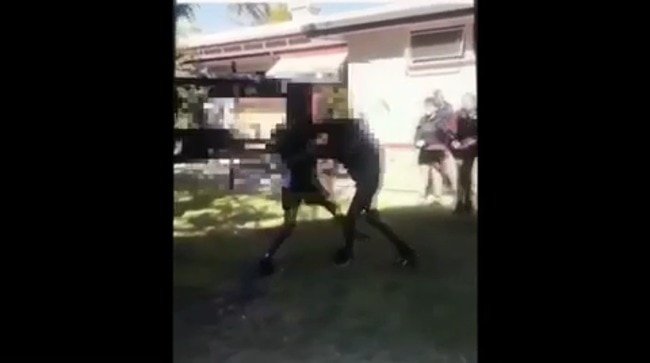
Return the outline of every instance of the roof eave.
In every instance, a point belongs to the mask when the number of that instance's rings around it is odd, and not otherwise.
[[[410,13],[404,10],[402,16],[392,17],[386,16],[396,14],[381,14],[385,16],[376,16],[371,18],[354,20],[350,19],[343,21],[333,21],[308,24],[303,27],[303,32],[311,37],[327,36],[373,29],[380,28],[439,20],[445,19],[451,17],[460,17],[474,14],[474,6],[466,6],[448,10],[435,12],[423,13],[421,8],[419,12]]]

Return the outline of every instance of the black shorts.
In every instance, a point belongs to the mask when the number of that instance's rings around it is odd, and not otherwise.
[[[419,153],[418,160],[418,165],[428,165],[434,163],[442,163],[446,156],[446,152],[443,150],[425,150],[421,149]]]
[[[325,189],[320,185],[310,185],[299,188],[294,187],[290,188],[283,187],[282,190],[281,199],[282,207],[285,211],[298,208],[303,202],[308,205],[321,205],[328,201],[329,195]]]

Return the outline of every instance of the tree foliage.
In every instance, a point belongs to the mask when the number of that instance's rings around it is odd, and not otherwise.
[[[194,10],[199,6],[195,4],[175,4],[175,17],[177,22],[180,19],[184,18],[191,21],[194,20]]]
[[[292,15],[288,8],[287,4],[278,4],[271,7],[271,10],[266,22],[267,23],[278,23],[290,21],[292,20]]]
[[[286,3],[239,3],[228,5],[231,14],[235,16],[233,20],[243,25],[257,25],[286,22],[292,20],[291,13]],[[207,88],[190,86],[186,88],[182,87],[177,88],[178,108],[176,127],[185,128],[203,127],[204,119],[203,103],[207,100]],[[176,57],[176,76],[191,77],[200,75],[197,69],[187,62],[193,56],[185,50],[183,53],[177,52]],[[175,4],[175,14],[177,25],[177,31],[185,31],[186,26],[178,27],[179,23],[192,23],[195,17],[194,11],[199,5],[191,4]],[[177,37],[185,34],[177,33]]]
[[[286,3],[239,3],[235,4],[230,4],[228,7],[235,17],[234,20],[239,23],[245,25],[257,25],[289,21],[292,19],[291,14]]]
[[[202,127],[204,118],[203,102],[207,97],[207,91],[199,87],[190,86],[192,87],[177,87],[175,96],[177,97],[176,103],[177,110],[175,123],[175,127],[180,128],[191,128]],[[194,4],[175,4],[175,18],[177,25],[177,37],[187,35],[183,33],[189,31],[195,16],[194,12],[198,5]],[[193,56],[189,52],[177,52],[175,55],[175,76],[190,77],[197,75],[197,70],[190,64],[185,62]]]

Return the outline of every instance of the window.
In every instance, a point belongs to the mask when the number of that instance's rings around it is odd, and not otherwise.
[[[279,39],[281,40],[277,40],[269,41],[265,42],[265,46],[266,48],[270,48],[283,47],[287,45],[287,40],[285,39]]]
[[[302,44],[306,44],[310,42],[310,39],[308,38],[299,37],[295,38],[289,39],[289,45],[295,45]]]
[[[464,39],[464,27],[450,28],[415,32],[411,33],[410,46],[410,56],[412,64],[419,64],[439,60],[458,58],[463,58],[465,48]]]
[[[240,45],[234,45],[236,46],[231,46],[223,48],[223,51],[226,52],[238,52],[242,50],[242,46]]]
[[[257,43],[245,44],[243,48],[245,49],[243,50],[254,50],[261,49],[264,47],[264,43],[260,42]]]
[[[221,51],[223,50],[219,47],[209,47],[211,48],[207,48],[204,50],[204,54],[215,54],[223,52]]]

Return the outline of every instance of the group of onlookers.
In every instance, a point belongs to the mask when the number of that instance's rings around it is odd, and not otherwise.
[[[445,204],[445,191],[451,192],[455,197],[456,205],[454,210],[458,213],[470,213],[477,208],[476,198],[478,154],[477,109],[476,96],[470,92],[462,96],[460,109],[454,110],[453,106],[447,101],[440,90],[435,90],[432,95],[424,100],[424,115],[420,118],[415,131],[415,145],[418,150],[418,160],[423,202],[430,204]],[[319,167],[320,174],[327,189],[334,192],[334,172],[337,168],[336,163],[323,161]],[[315,116],[315,122],[320,119],[327,118],[322,105],[316,102],[312,105]]]
[[[475,95],[468,93],[463,96],[460,109],[455,111],[450,103],[446,101],[441,91],[436,89],[431,97],[427,97],[424,102],[424,114],[418,124],[415,134],[415,146],[419,149],[418,162],[420,168],[423,193],[424,200],[428,203],[440,203],[443,195],[443,190],[445,186],[456,195],[456,206],[455,211],[459,213],[471,213],[475,207],[474,196],[476,192],[476,172],[478,153],[477,108]]]

